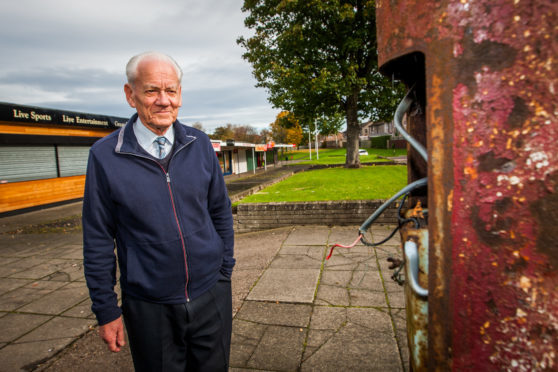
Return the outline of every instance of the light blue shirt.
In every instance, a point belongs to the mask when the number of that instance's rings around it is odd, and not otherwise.
[[[154,133],[145,126],[138,117],[136,121],[133,125],[133,130],[137,140],[141,147],[154,157],[158,159],[159,149],[158,144],[155,143],[155,140],[160,136]],[[163,136],[167,141],[164,146],[164,153],[168,154],[172,148],[174,140],[174,126],[171,126]]]

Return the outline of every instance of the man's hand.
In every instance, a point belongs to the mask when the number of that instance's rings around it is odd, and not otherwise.
[[[107,345],[110,351],[115,352],[119,352],[125,344],[124,329],[122,320],[122,316],[113,321],[104,325],[100,326],[98,331],[100,336]]]

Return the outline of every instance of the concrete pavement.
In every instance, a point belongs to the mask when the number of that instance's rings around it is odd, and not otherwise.
[[[330,261],[325,260],[329,246],[335,243],[349,244],[356,238],[358,227],[295,226],[287,228],[237,235],[235,246],[237,262],[232,280],[234,320],[231,353],[231,371],[337,371],[341,370],[392,371],[408,370],[408,354],[406,337],[403,289],[390,279],[387,256],[401,258],[398,235],[380,247],[357,246],[349,250],[337,247]],[[91,305],[83,276],[81,231],[63,222],[80,213],[81,202],[0,219],[0,345],[0,371],[133,371],[128,347],[118,354],[111,354],[95,333],[96,321],[90,309]],[[378,226],[371,227],[369,240],[378,241],[386,237],[394,226]],[[44,224],[42,229],[26,229],[25,225]],[[61,218],[66,219],[50,225],[45,223]]]

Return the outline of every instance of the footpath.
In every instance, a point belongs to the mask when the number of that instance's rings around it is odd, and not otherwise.
[[[326,261],[330,246],[335,243],[348,244],[356,239],[358,227],[294,226],[273,230],[237,235],[235,242],[236,265],[232,280],[234,317],[230,365],[230,371],[334,371],[346,370],[373,371],[408,371],[408,362],[403,289],[390,279],[388,257],[401,258],[398,235],[380,247],[355,246],[351,249],[336,248],[331,259]],[[96,321],[90,309],[91,305],[83,276],[81,231],[76,222],[81,212],[81,202],[8,217],[0,218],[0,348],[0,371],[133,371],[128,345],[117,354],[110,353],[96,334]],[[231,199],[235,193],[248,192],[259,185],[283,178],[290,166],[262,171],[251,177],[226,177]],[[394,226],[373,225],[368,240],[378,241],[388,235]]]

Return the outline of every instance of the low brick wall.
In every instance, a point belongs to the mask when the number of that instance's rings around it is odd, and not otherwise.
[[[314,202],[288,202],[266,203],[253,203],[239,204],[234,213],[235,232],[240,233],[257,231],[295,225],[326,225],[333,226],[360,225],[376,210],[383,204],[384,200],[363,200],[359,201],[336,201]],[[394,203],[382,213],[375,223],[397,223],[397,209],[398,203]]]

